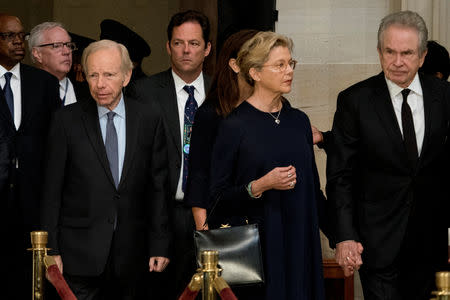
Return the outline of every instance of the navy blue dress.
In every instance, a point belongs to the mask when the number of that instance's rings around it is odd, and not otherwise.
[[[265,299],[282,299],[297,300],[324,299],[324,291],[318,215],[318,199],[322,199],[313,150],[310,121],[304,113],[284,102],[279,116],[280,124],[276,124],[274,118],[268,113],[260,111],[245,101],[220,123],[216,140],[213,150],[211,166],[211,192],[213,200],[219,198],[222,206],[227,206],[229,211],[233,211],[235,215],[246,216],[250,222],[259,224],[265,267],[265,284],[262,288]],[[271,190],[264,192],[260,199],[250,199],[245,187],[251,181],[260,178],[276,167],[283,167],[293,165],[297,172],[297,183],[294,189],[285,191]]]

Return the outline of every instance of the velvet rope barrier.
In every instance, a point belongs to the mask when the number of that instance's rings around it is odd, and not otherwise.
[[[45,265],[47,269],[47,278],[50,283],[54,286],[59,295],[62,300],[77,300],[77,299],[67,284],[65,280],[57,266],[54,258],[50,256],[46,256],[44,259]]]
[[[221,299],[224,300],[237,300],[237,298],[229,286],[226,282],[222,277],[216,277],[213,283],[214,287],[220,296]]]
[[[202,282],[202,274],[198,273],[194,274],[191,280],[181,295],[178,299],[179,300],[194,300],[198,294],[201,288]]]

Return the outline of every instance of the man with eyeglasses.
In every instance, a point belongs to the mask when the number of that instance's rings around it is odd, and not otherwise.
[[[29,264],[31,257],[26,249],[30,247],[30,231],[40,229],[39,215],[40,191],[42,183],[42,176],[41,171],[44,146],[51,114],[59,105],[58,82],[55,77],[43,71],[21,63],[25,55],[25,34],[21,21],[15,16],[0,14],[0,126],[5,133],[5,139],[9,145],[10,153],[8,159],[8,183],[0,192],[1,205],[0,222],[1,233],[8,246],[2,248],[2,257],[9,257],[2,260],[3,266],[8,273],[2,294],[3,299],[25,299],[29,297],[31,285],[31,269]]]
[[[31,31],[28,41],[29,48],[34,64],[39,68],[48,72],[58,78],[59,82],[59,94],[61,101],[61,106],[68,105],[74,103],[81,98],[85,98],[88,94],[87,85],[84,90],[80,88],[83,86],[74,86],[66,74],[71,70],[72,62],[72,51],[77,49],[76,44],[71,41],[71,37],[61,23],[53,22],[45,22],[35,26]]]

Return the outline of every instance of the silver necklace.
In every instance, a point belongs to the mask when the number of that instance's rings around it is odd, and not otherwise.
[[[281,111],[281,107],[280,110],[278,112],[277,116],[275,116],[270,112],[268,112],[269,115],[273,117],[275,122],[277,125],[280,124],[280,120],[279,118]]]

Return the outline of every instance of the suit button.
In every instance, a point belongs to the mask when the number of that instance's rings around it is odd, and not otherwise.
[[[11,159],[11,164],[15,165],[16,159],[14,158]]]

